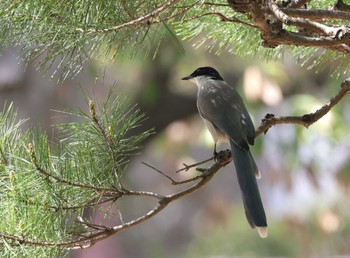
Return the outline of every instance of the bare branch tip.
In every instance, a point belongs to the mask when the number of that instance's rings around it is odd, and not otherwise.
[[[184,167],[175,171],[175,173],[178,173],[184,171],[190,171],[188,170],[192,167],[184,163],[182,164]]]

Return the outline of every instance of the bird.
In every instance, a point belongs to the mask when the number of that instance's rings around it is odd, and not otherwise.
[[[252,120],[242,99],[234,87],[225,82],[217,70],[208,66],[199,68],[187,76],[180,79],[184,80],[188,80],[195,83],[198,87],[197,98],[197,108],[201,117],[212,136],[214,143],[214,157],[217,155],[216,146],[219,141],[225,141],[229,142],[231,148],[231,152],[240,188],[247,220],[252,229],[256,228],[261,238],[266,238],[268,233],[266,216],[258,187],[256,178],[260,178],[260,173],[251,153],[249,145],[254,145],[255,135],[255,129]]]

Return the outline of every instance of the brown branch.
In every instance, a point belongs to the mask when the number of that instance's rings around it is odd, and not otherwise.
[[[108,198],[100,198],[100,200],[96,201],[90,201],[85,204],[78,205],[64,206],[55,206],[49,205],[45,206],[56,211],[61,210],[68,210],[85,209],[91,207],[95,207],[105,203],[112,202],[116,201],[120,196],[121,198],[121,194],[116,195],[116,196]],[[38,205],[37,203],[33,203],[33,204]],[[102,195],[101,197],[103,197]]]
[[[170,180],[172,183],[173,184],[174,184],[177,182],[169,176],[165,174],[165,173],[151,165],[148,164],[144,162],[141,162],[142,164],[150,168],[154,171],[158,172],[159,173],[163,176]]]
[[[269,129],[273,126],[279,124],[294,124],[301,125],[307,128],[314,123],[320,119],[330,111],[347,93],[350,89],[350,78],[349,78],[342,82],[341,87],[337,94],[330,99],[327,103],[313,113],[307,114],[300,116],[293,116],[277,117],[271,114],[267,114],[259,127],[256,131],[256,137],[262,134],[266,134]]]
[[[301,33],[287,31],[282,29],[282,26],[273,26],[265,22],[264,18],[256,17],[256,21],[263,38],[263,46],[273,48],[279,45],[285,45],[306,46],[322,48],[326,48],[336,50],[345,54],[350,54],[350,49],[348,45],[350,44],[350,34],[348,33],[344,34],[340,33],[341,37],[335,36],[336,37],[324,36],[316,36],[304,35]]]
[[[350,13],[345,11],[331,10],[314,10],[304,9],[284,8],[280,8],[281,11],[290,16],[304,18],[312,20],[319,20],[334,19],[350,21]]]
[[[338,29],[324,25],[320,23],[312,21],[297,17],[291,17],[289,16],[281,10],[275,2],[271,0],[269,0],[268,5],[273,14],[282,22],[287,25],[291,25],[300,27],[311,30],[315,32],[321,33],[328,36],[334,36],[338,33]]]
[[[202,177],[202,175],[196,176],[189,179],[178,181],[175,180],[162,171],[156,168],[155,167],[144,162],[141,162],[141,163],[155,171],[159,173],[163,176],[170,180],[173,185],[187,184],[187,183],[191,182],[196,181]],[[206,163],[213,160],[214,158],[215,157],[211,157],[211,158],[204,160],[200,162],[189,165],[184,164],[183,163],[184,167],[174,172],[177,173],[178,173],[182,171],[187,171],[190,169]],[[203,172],[201,169],[197,168],[197,170]]]
[[[148,22],[158,16],[162,13],[166,11],[178,2],[181,0],[170,0],[170,1],[166,3],[157,9],[143,16],[120,25],[114,26],[113,27],[100,29],[96,28],[91,28],[87,30],[86,30],[82,28],[77,28],[76,31],[80,32],[97,33],[101,33],[116,32],[129,27],[140,26],[138,25],[144,24]]]
[[[306,0],[296,0],[290,1],[287,5],[282,2],[277,4],[274,0],[263,1],[241,0],[227,0],[228,4],[220,4],[208,2],[203,3],[203,8],[210,7],[210,12],[199,14],[182,20],[182,22],[186,22],[208,16],[214,15],[219,17],[222,22],[232,22],[259,29],[263,40],[262,46],[272,48],[281,45],[308,46],[331,49],[346,54],[350,54],[350,30],[346,24],[342,25],[340,24],[328,25],[320,22],[326,19],[332,19],[350,21],[350,14],[346,4],[339,0],[333,10],[308,10],[306,4],[310,1]],[[201,0],[194,1],[190,6],[184,7],[177,7],[182,9],[174,13],[169,12],[168,16],[161,18],[161,14],[167,13],[169,9],[175,6],[180,0],[170,0],[162,6],[143,16],[122,24],[106,28],[88,28],[90,29],[77,28],[76,32],[97,33],[103,33],[116,32],[125,29],[137,26],[148,26],[175,19],[184,14]],[[214,9],[215,6],[222,7],[229,7],[236,11],[246,13],[248,18],[253,18],[253,22],[244,21],[233,16],[229,17]],[[283,24],[295,26],[300,30],[298,32],[284,30]],[[126,13],[129,13],[123,0],[122,3]],[[130,13],[129,17],[133,17]]]
[[[216,15],[220,17],[221,21],[225,22],[229,22],[242,24],[250,27],[256,28],[258,27],[253,24],[246,22],[234,17],[229,18],[222,14],[223,13],[217,12],[213,12],[211,13],[207,13],[210,14]]]
[[[326,19],[335,19],[339,21],[343,20],[350,21],[350,13],[344,10],[309,10],[304,5],[307,1],[296,1],[290,2],[287,6],[282,2],[277,3],[272,0],[263,1],[241,0],[228,0],[230,6],[235,12],[243,3],[245,7],[244,12],[254,21],[250,26],[256,28],[260,31],[262,40],[262,46],[272,48],[282,45],[307,46],[330,49],[346,54],[350,54],[350,28],[345,24],[337,24],[336,22],[332,25],[325,24],[323,21]],[[294,30],[282,25],[294,26],[297,27],[297,31]]]
[[[98,198],[94,197],[91,201],[86,201],[86,203],[79,205],[70,205],[66,206],[62,205],[58,206],[51,205],[47,203],[43,202],[34,201],[30,199],[24,198],[20,198],[19,201],[25,205],[39,206],[40,205],[41,207],[50,209],[56,212],[58,211],[65,210],[70,210],[83,209],[91,207],[95,207],[108,202],[114,202],[121,197],[121,194],[114,194],[114,196],[111,196],[110,192],[106,197],[103,192]]]
[[[128,8],[125,0],[122,0],[120,1],[123,8],[125,12],[132,20],[135,20],[136,19],[132,12],[130,12]]]
[[[186,189],[173,194],[167,195],[160,199],[157,206],[146,214],[136,219],[118,226],[113,227],[107,231],[100,232],[88,237],[95,241],[99,241],[128,228],[137,225],[154,216],[169,205],[172,202],[180,198],[197,190],[209,182],[216,172],[218,171],[229,162],[233,159],[232,158],[229,151],[222,151],[218,157],[217,163],[215,163],[204,172],[201,177],[201,180]],[[89,242],[87,246],[78,246],[76,245],[70,249],[79,249],[83,248],[90,247]]]
[[[62,178],[47,171],[38,164],[36,156],[32,143],[30,143],[29,146],[29,152],[32,164],[33,164],[37,171],[41,174],[45,176],[49,179],[53,179],[58,182],[64,184],[75,187],[83,188],[93,190],[97,192],[106,192],[106,193],[110,192],[114,193],[118,192],[118,190],[114,188],[110,188],[98,187],[93,185],[89,185],[81,183],[73,182]]]
[[[213,156],[209,158],[200,162],[189,165],[188,165],[184,163],[183,164],[184,168],[182,168],[176,171],[176,173],[178,173],[183,171],[187,171],[192,168],[194,167],[198,167],[198,166],[206,163],[214,159],[214,156]]]
[[[215,3],[209,2],[205,2],[204,5],[213,6],[227,7],[231,6],[228,4]]]
[[[160,19],[156,19],[152,20],[152,24],[164,23],[162,22],[166,21],[171,20],[175,18],[184,14],[191,9],[201,1],[202,0],[198,0],[196,1],[190,5],[183,8],[181,9],[183,10],[179,11],[176,13],[167,17]]]
[[[350,42],[350,37],[347,37],[347,39],[340,40],[336,38],[331,37],[311,36],[306,36],[299,33],[292,32],[286,31],[282,31],[281,33],[273,35],[272,34],[266,35],[265,39],[264,44],[269,47],[275,47],[282,44],[285,45],[308,46],[313,47],[326,48],[336,50],[345,54],[350,54],[349,46],[348,45]]]
[[[230,17],[227,17],[221,13],[216,11],[212,11],[214,12],[210,12],[197,15],[191,17],[187,19],[182,20],[181,22],[184,23],[197,19],[207,16],[215,15],[219,17],[222,22],[229,22],[241,24],[251,27],[255,28],[259,28],[257,26],[251,23],[243,21],[237,18],[233,17],[229,18]]]
[[[227,151],[221,151],[214,164],[204,171],[198,182],[185,189],[169,195],[160,195],[152,192],[134,191],[124,191],[122,194],[132,196],[147,196],[158,199],[158,203],[157,206],[142,216],[128,222],[124,222],[120,225],[108,227],[91,223],[81,219],[80,223],[86,225],[90,230],[82,234],[74,240],[58,242],[51,242],[28,239],[23,236],[18,236],[4,233],[0,233],[0,237],[12,242],[13,245],[30,245],[35,246],[58,247],[64,247],[70,249],[83,249],[91,247],[96,243],[117,233],[139,224],[147,220],[156,215],[171,203],[180,198],[197,190],[209,182],[216,172],[217,173],[223,166],[232,161],[231,153]]]

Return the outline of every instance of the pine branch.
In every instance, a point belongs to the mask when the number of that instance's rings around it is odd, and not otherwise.
[[[350,54],[350,32],[346,26],[332,25],[327,25],[299,17],[291,17],[287,14],[292,12],[295,14],[303,13],[313,17],[313,20],[319,20],[323,22],[322,11],[311,11],[300,8],[297,12],[294,8],[291,11],[287,8],[282,9],[276,2],[272,0],[266,1],[266,5],[258,1],[256,2],[249,2],[252,17],[261,32],[262,37],[264,40],[264,46],[273,48],[279,45],[311,46],[326,48],[335,50],[346,54]],[[328,16],[336,17],[337,11],[333,11],[328,10]],[[294,26],[298,28],[297,32],[287,29],[287,26]],[[348,19],[349,14],[340,13],[344,15],[336,19]]]
[[[227,22],[241,24],[254,28],[258,28],[256,25],[246,22],[235,17],[227,17],[223,14],[219,12],[215,11],[211,11],[213,12],[209,12],[193,16],[187,19],[183,20],[182,19],[182,23],[189,22],[193,20],[199,19],[206,16],[217,16],[219,17],[221,22]]]
[[[144,119],[133,107],[118,109],[123,105],[121,100],[111,97],[99,113],[93,101],[89,101],[89,114],[78,114],[85,122],[73,123],[61,127],[61,132],[69,135],[61,143],[63,148],[56,156],[51,154],[52,148],[44,137],[20,134],[20,123],[14,123],[15,117],[3,111],[0,117],[1,132],[0,157],[3,189],[1,195],[4,222],[10,226],[0,233],[3,246],[55,247],[73,249],[87,248],[104,239],[119,232],[142,223],[156,215],[171,203],[196,191],[209,182],[216,172],[232,160],[229,151],[220,152],[220,156],[213,165],[206,169],[198,169],[202,174],[183,181],[176,181],[165,173],[150,165],[143,163],[169,180],[174,185],[191,184],[183,190],[166,195],[153,192],[126,189],[122,183],[122,176],[129,157],[139,146],[140,141],[149,135],[149,131],[141,135],[125,137],[126,133]],[[258,51],[255,34],[261,33],[264,47],[273,48],[281,45],[308,46],[329,49],[346,54],[350,53],[350,35],[348,25],[341,22],[350,20],[349,7],[340,0],[332,10],[310,9],[306,6],[311,1],[295,0],[285,4],[272,1],[254,1],[244,0],[228,1],[229,5],[225,4],[203,3],[199,0],[183,6],[179,0],[171,0],[152,8],[148,8],[143,12],[137,12],[131,2],[121,0],[121,16],[102,22],[101,17],[109,17],[102,12],[90,16],[90,9],[78,10],[76,20],[67,19],[52,8],[35,10],[36,14],[14,12],[14,17],[21,17],[21,24],[12,24],[17,30],[13,36],[23,31],[32,37],[22,37],[28,40],[29,57],[36,57],[45,52],[52,54],[44,58],[44,62],[60,57],[62,66],[69,59],[71,67],[92,56],[89,50],[95,50],[107,41],[114,43],[116,35],[121,44],[127,39],[134,43],[133,32],[153,25],[175,21],[184,26],[195,24],[196,31],[190,25],[188,29],[195,37],[202,33],[207,41],[208,36],[232,46],[239,35],[250,35],[239,43],[243,46]],[[98,208],[109,203],[115,206],[117,201],[124,197],[149,198],[157,202],[153,209],[133,220],[125,221],[119,210],[120,224],[109,227],[81,217],[84,208]],[[340,91],[316,112],[299,116],[278,117],[268,113],[255,133],[257,137],[265,133],[273,126],[279,124],[292,124],[301,125],[307,128],[325,115],[346,95],[350,88],[350,78],[343,82]],[[49,231],[45,234],[31,229],[31,224],[38,228],[47,222],[47,216],[53,229],[52,238],[48,238]],[[212,157],[196,164],[186,165],[177,172],[186,171],[213,160]],[[73,225],[66,225],[66,216],[77,218]],[[217,27],[208,30],[208,35],[202,30],[211,26]],[[91,45],[91,49],[87,48],[86,41]],[[7,222],[13,217],[12,224]],[[94,17],[91,22],[87,17]],[[223,31],[223,36],[216,36]],[[10,219],[5,214],[13,215]],[[40,17],[48,17],[45,21]],[[247,31],[256,33],[251,35]],[[68,234],[67,229],[73,231]]]
[[[297,52],[299,58],[303,61],[313,58],[312,53],[317,49],[324,49],[335,52],[332,57],[343,61],[350,52],[350,34],[347,22],[350,18],[350,12],[347,4],[340,0],[333,6],[327,6],[328,2],[321,2],[300,0],[296,1],[274,1],[232,0],[213,2],[198,0],[162,0],[155,3],[147,1],[141,3],[119,0],[104,3],[92,1],[85,5],[78,5],[73,2],[48,2],[45,6],[37,5],[28,5],[24,3],[4,2],[0,14],[0,29],[3,33],[0,44],[6,47],[20,42],[23,46],[22,57],[28,62],[38,59],[38,66],[47,71],[58,63],[57,69],[53,73],[60,69],[61,78],[77,74],[82,68],[83,62],[96,57],[110,57],[114,59],[131,48],[138,52],[149,53],[154,44],[158,45],[163,36],[175,26],[178,34],[187,40],[195,39],[198,44],[204,43],[210,49],[218,49],[218,53],[226,48],[234,54],[244,56],[249,55],[265,59],[278,58],[284,50],[277,46],[293,46],[288,48],[292,53]],[[320,60],[328,61],[330,55],[325,51],[318,56]],[[156,42],[152,41],[151,33],[159,35]]]
[[[124,190],[123,195],[128,196],[144,196],[158,199],[158,204],[150,211],[136,219],[112,227],[108,227],[103,225],[99,225],[80,219],[79,222],[87,226],[90,229],[75,240],[55,242],[32,240],[23,236],[19,236],[8,234],[4,234],[0,233],[0,236],[15,245],[45,246],[46,247],[63,247],[71,249],[83,249],[88,248],[100,241],[128,228],[135,226],[153,217],[168,206],[171,203],[199,189],[209,182],[214,175],[216,173],[224,166],[232,160],[231,155],[229,151],[221,151],[218,156],[216,162],[207,169],[198,177],[198,181],[185,189],[175,193],[167,195],[162,195],[150,192],[138,191],[132,191]]]
[[[129,27],[133,27],[142,25],[146,25],[148,26],[153,23],[152,20],[157,18],[160,15],[168,10],[173,6],[181,0],[171,0],[166,3],[162,5],[157,9],[145,15],[138,18],[122,24],[109,28],[105,28],[101,29],[93,28],[88,29],[87,31],[82,28],[77,28],[76,31],[86,33],[84,32],[91,33],[102,33],[117,32],[120,30],[125,29]],[[159,21],[155,22],[159,24]]]
[[[69,186],[73,187],[84,188],[96,191],[97,192],[102,192],[113,193],[117,191],[115,188],[107,188],[99,187],[92,185],[88,185],[80,183],[74,182],[69,181],[62,178],[53,174],[54,173],[49,172],[44,169],[38,164],[36,156],[32,143],[29,143],[29,152],[31,160],[33,164],[37,171],[49,179],[53,179],[59,183],[68,185]]]

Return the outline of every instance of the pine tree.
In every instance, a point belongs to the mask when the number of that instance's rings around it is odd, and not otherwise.
[[[131,48],[133,54],[157,55],[150,51],[158,46],[165,35],[171,35],[180,47],[180,40],[195,42],[195,46],[203,46],[219,55],[224,51],[233,55],[248,56],[264,60],[283,59],[285,52],[295,56],[301,64],[311,68],[333,60],[337,65],[332,72],[337,76],[347,71],[349,50],[350,34],[347,23],[350,19],[350,6],[342,1],[319,1],[297,0],[282,1],[266,0],[245,0],[211,1],[197,0],[107,1],[85,0],[77,1],[30,0],[26,1],[0,1],[0,43],[4,49],[13,45],[21,46],[20,56],[26,63],[36,60],[40,69],[47,72],[53,68],[60,71],[61,80],[80,72],[84,63],[89,59],[114,60]],[[58,144],[51,143],[45,133],[32,130],[23,133],[20,127],[25,121],[18,121],[13,105],[6,105],[0,115],[0,165],[1,181],[0,201],[1,205],[0,242],[1,257],[45,257],[64,256],[69,248],[85,248],[120,231],[140,223],[155,215],[173,201],[201,187],[223,166],[232,159],[224,152],[221,160],[192,180],[193,184],[183,191],[168,195],[126,189],[123,184],[123,175],[130,156],[139,150],[141,141],[153,132],[149,131],[138,134],[129,133],[145,118],[135,106],[130,106],[128,101],[112,92],[104,103],[99,105],[87,99],[90,112],[86,114],[80,111],[68,112],[63,114],[77,116],[81,121],[55,126],[62,137]],[[158,201],[154,209],[137,219],[112,227],[95,224],[83,217],[84,209],[95,208],[104,203],[112,203],[125,196],[144,196]],[[344,81],[342,90],[326,105],[316,112],[306,116],[278,118],[268,116],[257,132],[257,136],[268,130],[272,125],[280,123],[296,123],[308,126],[328,112],[349,90],[349,81]],[[185,183],[175,181],[168,177],[172,184]],[[165,176],[162,172],[150,166],[154,170]]]

